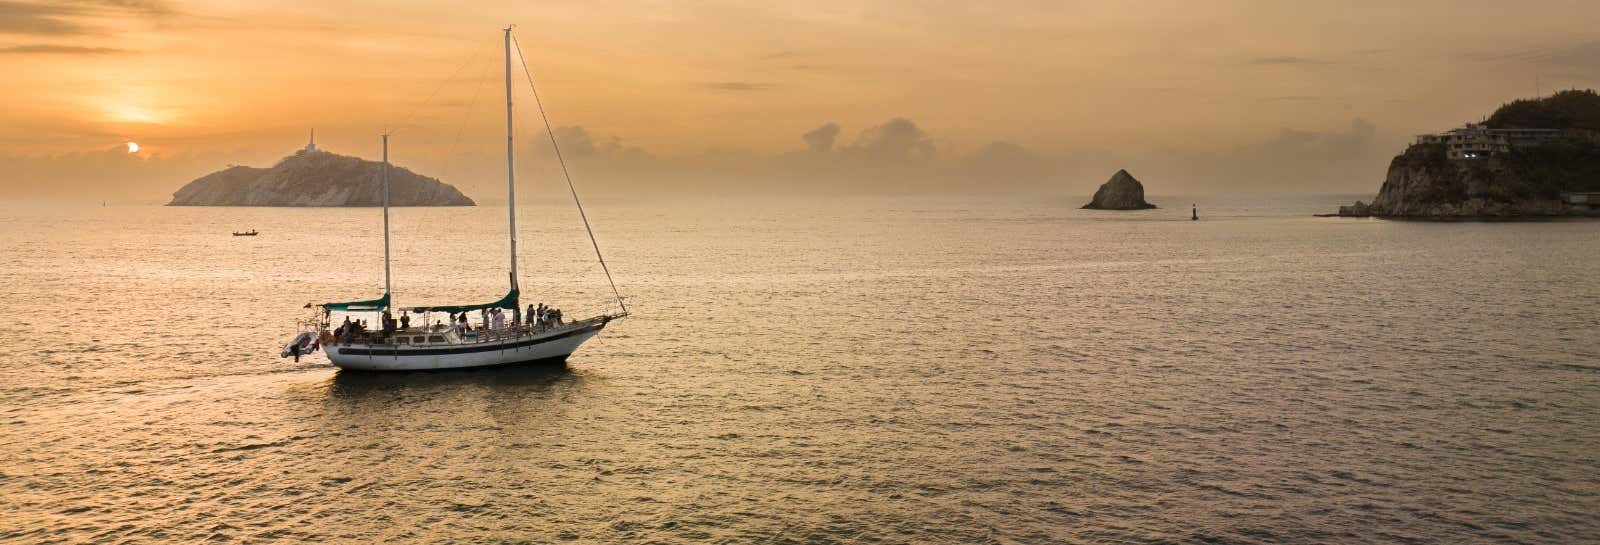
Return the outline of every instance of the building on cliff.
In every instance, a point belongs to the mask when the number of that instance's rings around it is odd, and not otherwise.
[[[1538,145],[1560,136],[1563,132],[1558,129],[1491,129],[1482,124],[1470,124],[1439,134],[1429,134],[1417,135],[1416,144],[1443,144],[1446,148],[1448,158],[1456,160],[1485,158],[1497,154],[1509,152],[1513,148]]]
[[[1600,205],[1600,192],[1560,192],[1560,201],[1569,204],[1589,204]]]

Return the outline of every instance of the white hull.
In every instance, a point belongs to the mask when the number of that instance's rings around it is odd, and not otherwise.
[[[600,332],[609,320],[598,320],[591,322],[582,322],[536,334],[491,341],[426,345],[343,343],[330,344],[323,347],[330,361],[340,369],[362,371],[419,371],[487,367],[539,362],[562,362],[583,343]]]

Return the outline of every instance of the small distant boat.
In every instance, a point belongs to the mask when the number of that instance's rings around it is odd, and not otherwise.
[[[232,235],[237,237],[238,236],[257,236],[259,232],[253,229],[245,232],[233,232]]]

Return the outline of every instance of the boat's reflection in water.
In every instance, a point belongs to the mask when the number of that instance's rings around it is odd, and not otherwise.
[[[488,442],[507,434],[541,434],[541,430],[562,426],[571,414],[585,412],[598,379],[560,364],[429,372],[387,373],[338,372],[328,383],[323,405],[323,431],[338,430],[377,440],[382,446],[411,451],[415,446],[405,443],[437,433],[456,434],[451,442],[473,435]]]
[[[428,394],[462,390],[499,391],[510,389],[532,393],[543,391],[570,390],[584,380],[582,376],[573,372],[563,363],[473,369],[394,373],[378,373],[338,371],[330,381],[328,392],[331,398],[352,401],[367,399],[388,399],[398,395]]]

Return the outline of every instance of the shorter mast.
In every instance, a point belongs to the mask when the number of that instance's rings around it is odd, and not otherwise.
[[[505,76],[507,159],[508,197],[508,213],[510,252],[510,290],[513,295],[513,304],[512,315],[514,324],[522,321],[520,302],[517,298],[518,292],[517,261],[517,234],[515,216],[515,189],[513,159],[513,133],[511,61],[511,34],[512,28],[509,24],[504,30]]]
[[[387,303],[384,307],[379,309],[380,313],[387,311],[392,304],[390,250],[389,218],[390,188],[388,173],[389,165],[387,145],[389,134],[386,132],[381,135],[382,145],[382,168],[383,202],[384,254],[385,260],[384,267],[385,289],[385,298]]]

